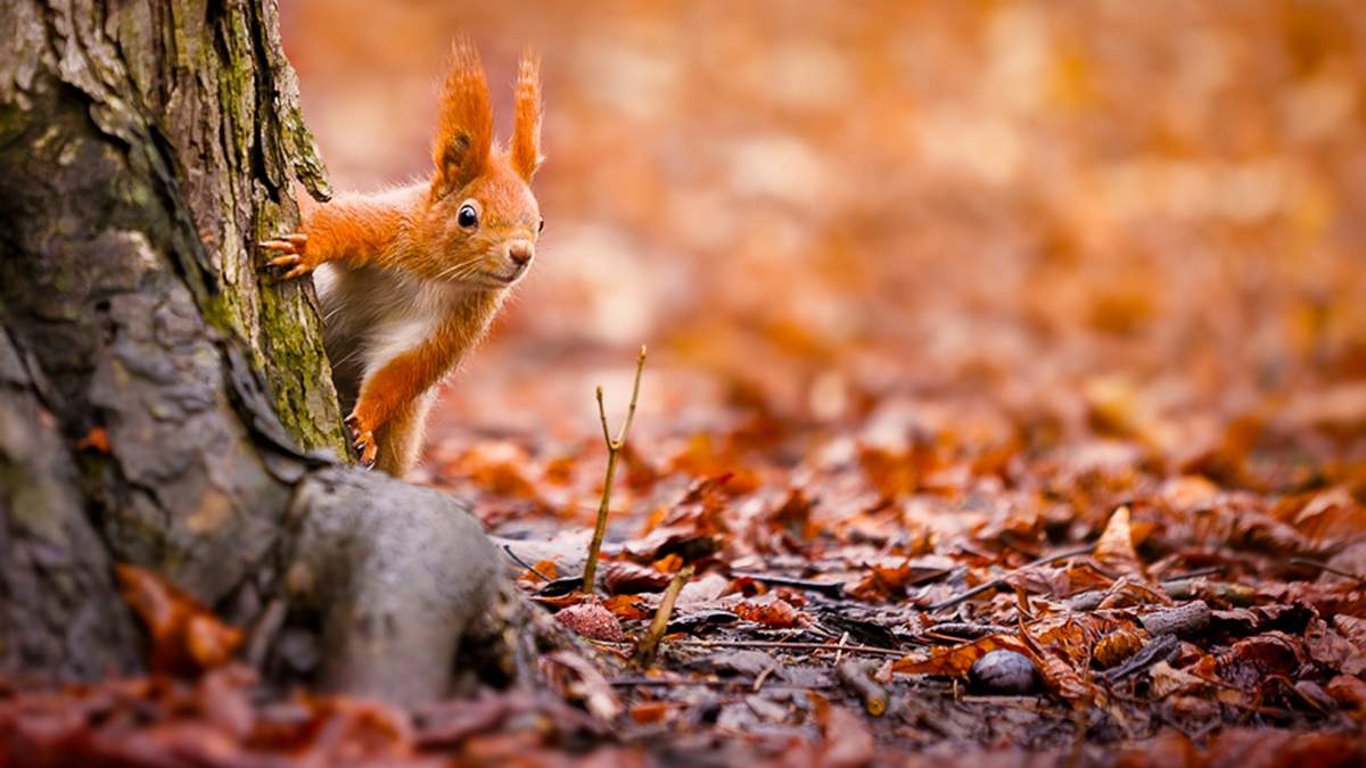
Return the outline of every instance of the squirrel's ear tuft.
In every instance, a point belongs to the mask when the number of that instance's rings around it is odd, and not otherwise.
[[[475,45],[470,38],[461,36],[454,44],[449,71],[442,89],[438,125],[433,151],[438,183],[447,188],[453,189],[464,185],[481,174],[486,168],[492,146],[493,117],[486,78]]]
[[[515,120],[510,152],[512,166],[523,179],[529,182],[542,161],[540,150],[541,118],[540,67],[539,57],[529,49],[522,54],[515,94]]]

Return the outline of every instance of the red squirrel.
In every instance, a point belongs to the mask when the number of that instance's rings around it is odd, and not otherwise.
[[[481,339],[512,285],[528,271],[543,222],[530,182],[540,164],[541,103],[538,59],[530,51],[521,57],[515,93],[515,125],[507,148],[494,145],[493,116],[486,78],[473,43],[463,40],[455,45],[452,66],[442,88],[438,124],[433,146],[434,172],[429,180],[372,194],[343,194],[306,215],[301,232],[262,243],[272,267],[285,269],[285,280],[314,274],[323,312],[324,342],[355,449],[362,463],[401,477],[418,463],[425,419],[439,383]]]

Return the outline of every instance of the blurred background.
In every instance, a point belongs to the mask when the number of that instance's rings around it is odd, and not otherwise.
[[[1348,425],[1294,450],[1314,454],[1309,472],[1350,480],[1363,465],[1366,360],[1366,13],[1352,0],[936,2],[462,2],[291,0],[282,4],[286,48],[300,76],[304,109],[338,188],[365,189],[427,175],[436,83],[453,37],[467,31],[479,42],[505,136],[517,54],[529,44],[544,56],[546,162],[534,185],[548,223],[534,268],[487,344],[453,381],[431,431],[433,459],[454,463],[473,440],[501,439],[539,461],[547,435],[562,452],[601,441],[591,391],[603,381],[613,415],[625,409],[634,350],[645,341],[652,351],[637,426],[657,462],[717,461],[718,445],[698,448],[696,434],[732,434],[758,412],[777,423],[856,431],[863,444],[925,438],[960,454],[1018,442],[1043,447],[1078,437],[1124,438],[1174,473],[1191,471],[1211,448],[1241,435],[1231,425],[1292,419]],[[1264,484],[1307,482],[1287,469]]]

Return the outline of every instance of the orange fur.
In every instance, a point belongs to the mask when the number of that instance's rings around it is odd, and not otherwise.
[[[262,244],[278,255],[270,264],[291,268],[287,276],[299,276],[327,264],[319,276],[319,291],[324,313],[324,335],[337,387],[363,461],[378,460],[378,467],[399,477],[416,465],[423,422],[434,388],[480,340],[509,289],[528,269],[541,223],[538,203],[527,185],[540,160],[540,95],[538,65],[533,54],[523,55],[517,88],[515,131],[507,151],[493,148],[492,115],[485,78],[473,45],[463,40],[455,46],[452,69],[445,81],[433,152],[434,169],[430,180],[373,194],[345,194],[307,214],[302,233]],[[478,223],[467,227],[461,211],[474,210]]]
[[[530,181],[540,163],[541,102],[539,69],[540,65],[539,59],[532,51],[527,51],[521,56],[515,102],[515,121],[510,153],[513,166],[524,180]]]
[[[440,380],[463,355],[477,343],[501,300],[501,295],[488,291],[480,291],[458,305],[454,312],[444,320],[430,337],[416,346],[396,356],[362,383],[353,416],[362,424],[372,429],[384,424],[402,407],[415,400]]]
[[[449,189],[462,186],[482,173],[492,148],[493,115],[486,80],[476,48],[469,38],[461,38],[453,48],[452,61],[443,89],[437,130],[433,150],[434,163],[443,186]]]

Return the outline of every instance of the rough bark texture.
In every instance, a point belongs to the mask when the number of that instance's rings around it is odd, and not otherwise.
[[[240,622],[254,622],[283,599],[283,572],[330,585],[311,592],[324,621],[323,677],[412,700],[441,692],[458,637],[482,603],[496,574],[494,549],[455,502],[372,473],[334,465],[344,447],[343,430],[307,281],[277,286],[259,276],[253,242],[292,228],[298,216],[290,186],[297,177],[318,197],[326,194],[321,163],[299,116],[292,73],[280,50],[274,2],[12,0],[0,7],[0,389],[0,671],[26,671],[77,679],[136,667],[140,654],[136,630],[111,581],[111,559],[151,567]],[[392,649],[408,652],[392,676],[382,662],[356,674],[353,664]]]

